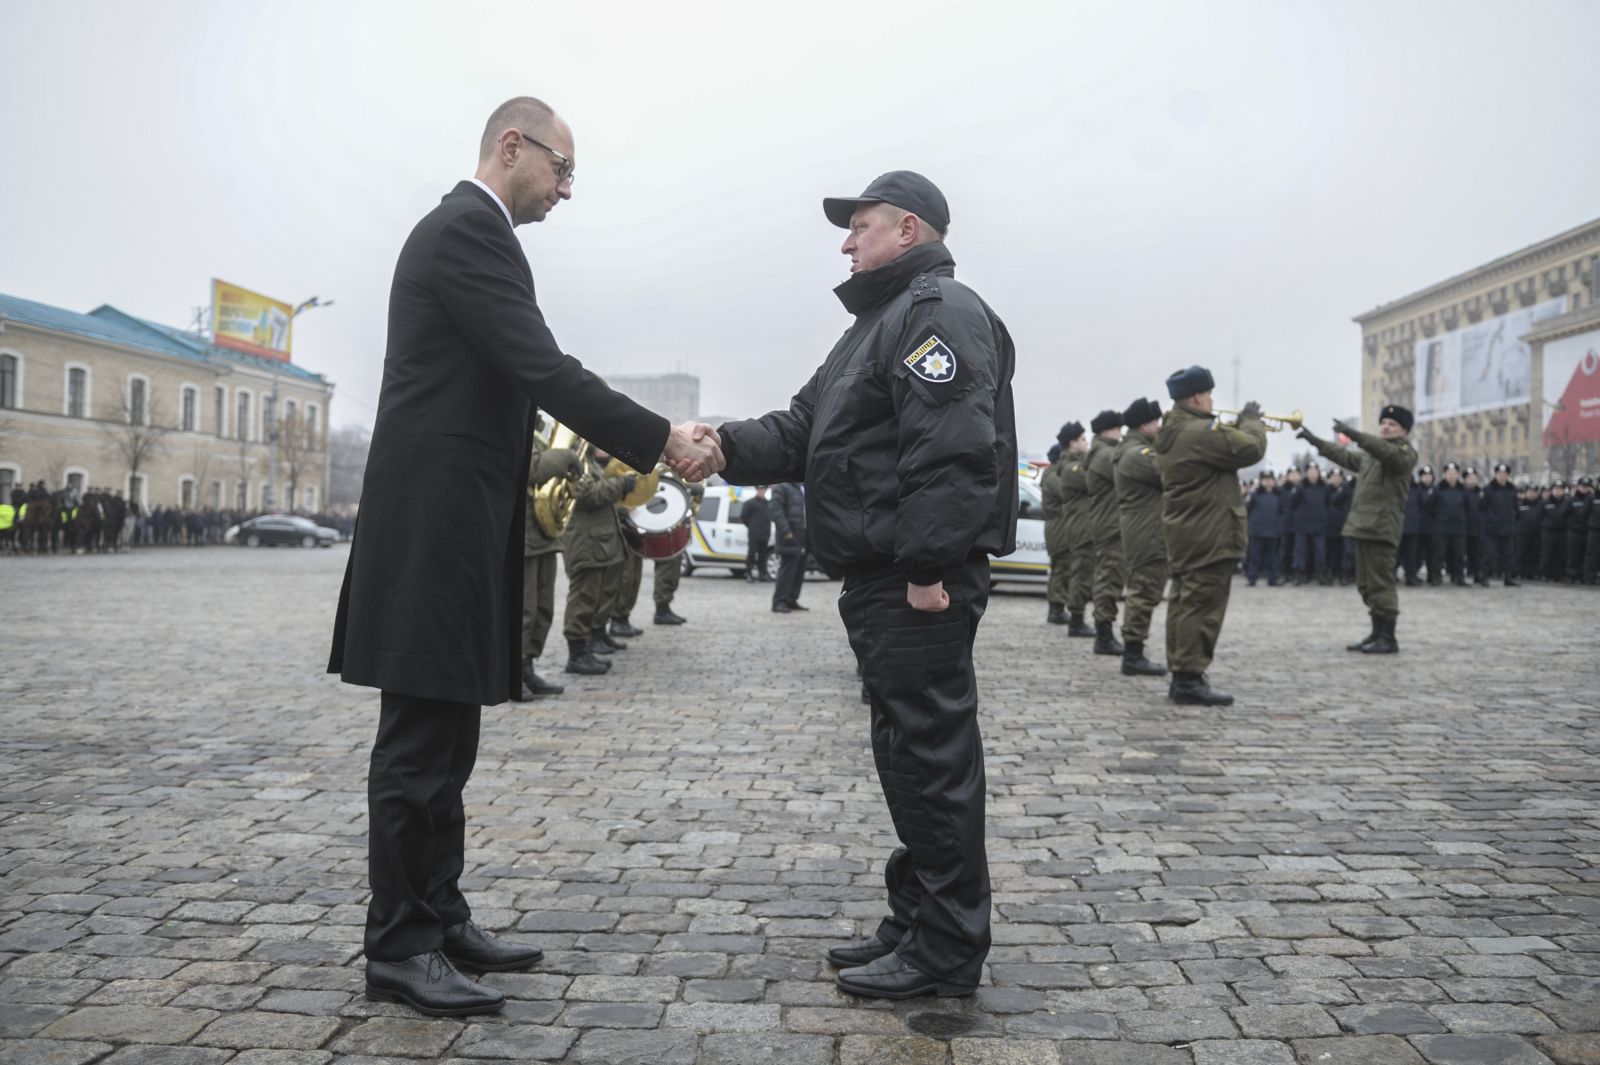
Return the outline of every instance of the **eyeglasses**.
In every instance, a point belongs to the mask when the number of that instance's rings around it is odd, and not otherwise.
[[[574,177],[575,164],[573,160],[562,153],[544,144],[525,132],[518,130],[521,137],[527,142],[549,153],[558,163],[557,175],[558,183],[570,183]]]

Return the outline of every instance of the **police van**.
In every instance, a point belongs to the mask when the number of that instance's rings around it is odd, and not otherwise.
[[[741,519],[744,502],[755,497],[754,487],[708,486],[691,523],[691,540],[682,557],[685,575],[701,569],[727,569],[735,578],[745,575],[748,542],[747,531]],[[1043,584],[1048,580],[1049,560],[1044,541],[1043,507],[1039,481],[1041,471],[1027,464],[1018,464],[1019,502],[1017,525],[1017,549],[1011,554],[991,561],[991,582]],[[769,542],[774,545],[767,559],[768,576],[775,579],[779,564],[775,528]],[[809,570],[820,570],[815,561],[810,561]]]

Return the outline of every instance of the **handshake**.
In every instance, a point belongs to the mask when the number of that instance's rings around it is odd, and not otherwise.
[[[664,457],[667,463],[678,475],[691,482],[701,481],[725,468],[726,461],[721,449],[720,438],[714,428],[706,423],[684,422],[671,428],[665,448]]]

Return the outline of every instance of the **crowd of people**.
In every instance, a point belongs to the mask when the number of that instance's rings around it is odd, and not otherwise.
[[[1452,585],[1489,587],[1495,579],[1512,588],[1527,580],[1596,586],[1600,560],[1600,511],[1591,477],[1577,477],[1570,489],[1562,480],[1543,487],[1512,483],[1508,465],[1498,463],[1484,484],[1475,468],[1448,461],[1437,476],[1430,465],[1419,466],[1406,495],[1397,567],[1408,587]],[[1243,572],[1250,587],[1264,577],[1268,586],[1353,583],[1354,551],[1347,550],[1342,532],[1354,491],[1354,477],[1309,462],[1285,471],[1281,480],[1269,469],[1245,483],[1249,541]]]
[[[8,500],[0,502],[0,550],[35,554],[116,552],[134,546],[204,546],[224,543],[226,530],[271,511],[178,507],[159,504],[146,508],[135,500],[125,499],[121,490],[71,485],[52,490],[42,479],[26,487],[14,487]],[[320,512],[302,515],[349,538],[353,531],[354,518]]]

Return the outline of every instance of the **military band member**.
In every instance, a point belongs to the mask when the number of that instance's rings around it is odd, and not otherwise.
[[[570,650],[565,672],[589,675],[606,673],[612,664],[595,656],[613,652],[610,644],[596,645],[596,632],[603,636],[605,620],[618,593],[625,549],[618,522],[616,502],[634,486],[634,475],[612,478],[604,476],[604,456],[593,455],[575,489],[573,510],[563,535],[563,553],[569,585],[562,632]]]
[[[1246,515],[1237,471],[1260,462],[1266,452],[1266,435],[1258,404],[1252,401],[1242,408],[1235,427],[1213,422],[1213,376],[1205,367],[1193,366],[1168,376],[1167,388],[1176,405],[1164,417],[1155,442],[1163,483],[1162,525],[1174,584],[1167,614],[1167,657],[1172,676],[1168,698],[1183,705],[1231,705],[1234,696],[1212,687],[1206,675],[1224,620],[1234,573],[1247,545]]]
[[[1046,551],[1051,561],[1047,586],[1047,623],[1067,625],[1066,609],[1070,584],[1071,551],[1067,530],[1068,517],[1066,493],[1061,478],[1062,473],[1072,461],[1066,449],[1070,430],[1075,429],[1078,436],[1082,436],[1082,426],[1075,422],[1063,427],[1058,434],[1057,445],[1052,449],[1050,466],[1039,479],[1044,515]]]
[[[1164,676],[1168,670],[1146,658],[1145,649],[1151,618],[1167,584],[1168,568],[1161,526],[1162,481],[1153,447],[1162,412],[1158,403],[1142,397],[1132,403],[1122,415],[1127,431],[1114,453],[1114,475],[1126,578],[1127,593],[1121,634],[1124,650],[1121,672],[1131,676]]]
[[[630,619],[632,611],[637,603],[642,586],[644,558],[635,551],[627,550],[618,597],[612,609],[608,635],[615,638],[626,638],[642,636],[643,630],[633,626]],[[628,509],[619,505],[619,522]]]
[[[557,559],[562,541],[548,535],[540,525],[531,498],[525,507],[523,566],[522,683],[519,701],[563,693],[564,687],[539,677],[535,669],[537,660],[542,654],[554,617],[554,597]],[[533,440],[527,485],[530,493],[551,479],[582,474],[582,465],[576,454],[568,449],[549,449],[536,430]]]
[[[1408,438],[1414,420],[1411,410],[1392,404],[1381,408],[1377,435],[1362,433],[1341,422],[1334,422],[1334,431],[1351,439],[1360,450],[1346,449],[1303,428],[1296,435],[1312,444],[1326,458],[1358,474],[1348,519],[1342,531],[1346,543],[1355,545],[1357,586],[1369,611],[1373,630],[1365,639],[1347,649],[1372,654],[1390,654],[1398,651],[1396,624],[1399,612],[1396,584],[1396,552],[1401,542],[1412,471],[1418,458]]]
[[[1085,476],[1090,499],[1091,527],[1095,550],[1093,586],[1095,642],[1092,650],[1097,654],[1121,656],[1125,651],[1124,645],[1116,640],[1113,629],[1117,619],[1118,600],[1124,592],[1125,575],[1114,479],[1114,453],[1122,434],[1122,414],[1113,410],[1103,410],[1090,422],[1094,436],[1085,465]]]
[[[675,613],[671,606],[682,577],[683,557],[679,555],[666,559],[657,559],[654,564],[653,581],[654,624],[672,626],[685,624],[687,619]]]
[[[942,240],[950,220],[945,198],[924,176],[900,170],[877,178],[860,197],[824,201],[827,218],[849,231],[841,250],[852,258],[852,276],[834,291],[855,320],[786,410],[721,427],[728,481],[737,484],[805,481],[811,549],[823,566],[845,577],[839,607],[870,700],[873,756],[900,845],[884,866],[889,912],[871,937],[829,950],[840,988],[853,994],[898,999],[928,994],[963,995],[976,990],[991,941],[991,892],[984,837],[985,780],[972,645],[989,596],[989,557],[1014,550],[1018,495],[1012,377],[1016,352],[1005,326],[976,293],[954,279],[954,261]]]
[[[1088,489],[1086,462],[1089,443],[1086,431],[1081,423],[1073,421],[1061,430],[1068,438],[1063,445],[1060,484],[1065,516],[1065,533],[1069,554],[1066,599],[1068,637],[1094,637],[1094,629],[1085,622],[1085,609],[1091,601],[1096,552],[1093,534],[1092,507]]]

